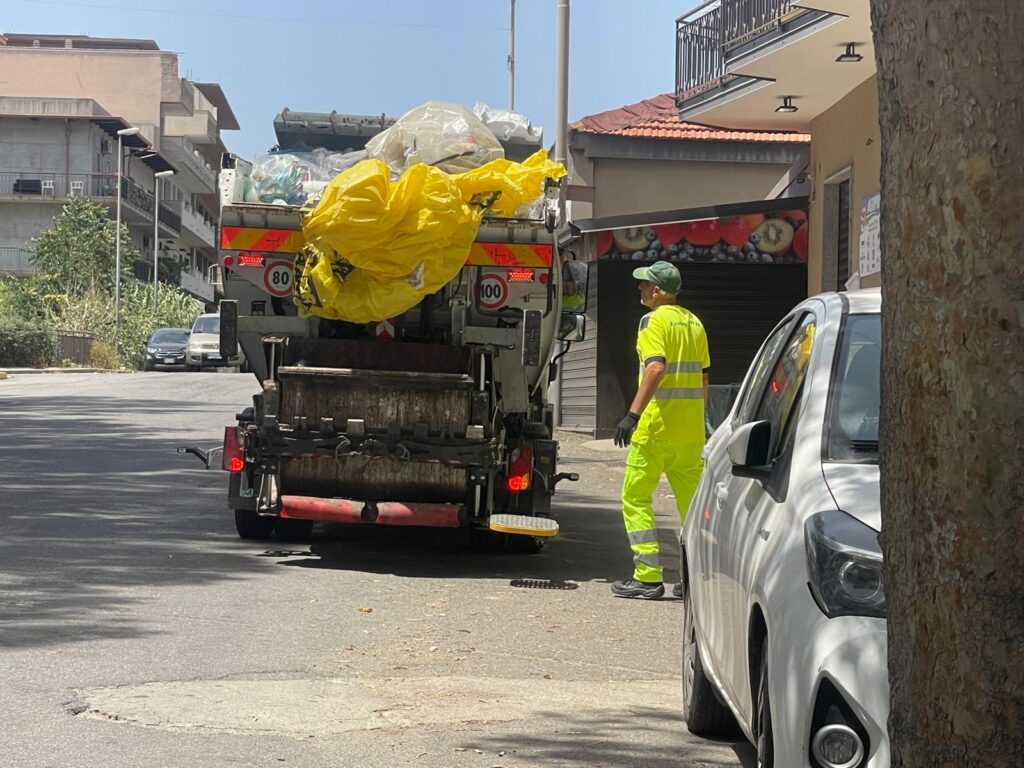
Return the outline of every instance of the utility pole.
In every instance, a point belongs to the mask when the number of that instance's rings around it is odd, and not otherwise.
[[[515,33],[516,29],[515,20],[515,10],[516,0],[510,0],[511,6],[510,37],[510,51],[508,57],[508,66],[510,75],[509,110],[515,111]]]
[[[569,38],[570,34],[569,23],[570,9],[569,0],[557,0],[556,36],[557,40],[556,67],[556,102],[554,159],[568,167],[568,92]],[[549,389],[554,413],[554,426],[560,425],[562,416],[562,388],[563,380],[562,369],[560,365],[557,379]],[[563,188],[559,203],[558,228],[565,225],[565,193]],[[564,343],[560,342],[559,347],[564,350]],[[555,267],[561,271],[561,263]],[[561,285],[561,276],[559,272],[559,285]]]

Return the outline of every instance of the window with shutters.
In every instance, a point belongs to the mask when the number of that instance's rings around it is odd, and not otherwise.
[[[825,180],[823,190],[823,245],[821,291],[842,291],[846,289],[846,283],[851,275],[850,255],[852,188],[852,168],[847,168]]]

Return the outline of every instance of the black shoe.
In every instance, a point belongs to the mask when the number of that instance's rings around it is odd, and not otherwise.
[[[676,582],[673,587],[673,595],[675,598],[682,599],[683,597],[683,587],[681,582]]]
[[[611,591],[616,597],[629,598],[654,599],[661,598],[664,594],[664,585],[660,582],[655,583],[639,581],[634,579],[623,581],[616,581],[611,586]]]

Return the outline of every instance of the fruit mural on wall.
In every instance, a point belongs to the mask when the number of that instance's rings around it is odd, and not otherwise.
[[[806,263],[808,256],[808,214],[802,208],[777,212],[749,214],[719,219],[710,219],[679,224],[666,224],[610,230],[596,233],[596,254],[599,259],[614,259],[640,261],[654,261],[658,260],[725,263],[788,264]]]

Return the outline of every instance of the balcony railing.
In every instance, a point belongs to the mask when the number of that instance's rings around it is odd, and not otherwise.
[[[786,18],[806,11],[795,6],[796,0],[711,0],[677,20],[677,54],[676,99],[680,103],[732,79],[727,73],[727,61],[729,52],[749,41],[771,30],[780,28]]]
[[[712,0],[677,20],[676,58],[677,62],[676,85],[677,102],[715,86],[721,82],[726,73],[722,45],[722,3],[728,0]]]
[[[215,225],[201,210],[193,206],[187,201],[182,201],[181,206],[181,219],[183,227],[197,236],[207,247],[213,247],[215,240]]]
[[[793,7],[796,0],[724,0],[722,7],[722,47],[727,50],[743,43],[777,26]]]
[[[26,250],[17,248],[4,247],[0,249],[0,274],[5,274],[19,276],[26,276],[34,274],[38,272],[38,268],[30,262],[30,252]]]
[[[197,269],[182,271],[179,280],[181,288],[187,292],[206,301],[213,301],[214,297],[214,286],[208,282],[204,273]]]
[[[80,195],[96,198],[114,197],[116,185],[116,174],[67,174],[56,172],[25,172],[0,172],[0,197],[26,198],[32,200],[52,198],[59,199]]]
[[[161,142],[161,151],[165,153],[170,161],[181,169],[187,170],[203,184],[206,192],[213,192],[216,188],[217,175],[214,170],[187,138],[175,136],[164,136]]]
[[[182,221],[181,217],[174,209],[161,201],[159,213],[159,221],[162,226],[176,235],[180,235],[182,226]]]

